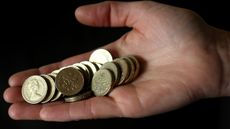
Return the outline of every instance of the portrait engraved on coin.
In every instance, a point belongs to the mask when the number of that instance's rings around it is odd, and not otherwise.
[[[33,76],[32,76],[26,79],[22,87],[22,95],[25,101],[30,102],[28,103],[35,104],[40,102],[45,98],[47,91],[47,84],[45,80],[42,77],[35,75]]]

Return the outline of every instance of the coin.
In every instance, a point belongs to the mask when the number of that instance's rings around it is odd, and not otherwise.
[[[115,85],[118,84],[119,81],[121,76],[121,71],[119,65],[115,62],[106,62],[105,65],[104,63],[100,69],[108,69],[113,72],[115,76],[115,81],[114,79],[115,83],[114,81]]]
[[[112,55],[109,53],[111,52],[109,52],[105,49],[98,49],[94,51],[90,56],[89,61],[92,62],[103,64],[107,62],[111,62],[113,59]]]
[[[66,97],[64,98],[65,102],[73,102],[78,101],[89,98],[93,96],[93,92],[91,91],[85,91],[87,92],[77,94],[77,95],[72,96],[68,97]]]
[[[62,70],[59,69],[57,69],[51,72],[53,74],[57,74]]]
[[[54,80],[49,76],[44,74],[40,76],[43,77],[46,81],[48,88],[48,90],[46,96],[42,102],[42,103],[46,103],[52,99],[55,93],[55,84]]]
[[[120,80],[118,84],[119,85],[123,84],[129,76],[131,68],[129,67],[131,67],[128,61],[121,58],[118,58],[113,61],[115,62],[120,66],[121,74]]]
[[[129,58],[127,57],[123,57],[122,59],[127,61],[127,63],[128,61],[130,65],[130,69],[129,73],[130,71],[129,75],[124,82],[125,83],[127,83],[131,81],[134,77],[135,69],[135,65],[133,61]]]
[[[78,68],[76,69],[80,69],[81,72],[83,69],[83,72],[82,72],[84,76],[85,82],[85,84],[89,84],[91,81],[92,76],[91,78],[92,75],[90,74],[92,74],[87,66],[81,63],[76,63],[71,66]]]
[[[25,80],[22,86],[22,88],[21,92],[24,100],[29,103],[32,104],[36,104],[41,102],[46,96],[48,88],[47,89],[47,84],[45,80],[45,79],[40,76],[36,75],[32,75],[34,76],[31,76]]]
[[[93,74],[100,68],[95,64],[89,61],[81,61],[83,62],[79,62],[85,65],[89,66],[89,67]]]
[[[114,85],[114,75],[110,70],[106,69],[101,69],[95,73],[92,79],[91,88],[92,92],[93,91],[96,96],[104,96],[110,92]]]
[[[50,101],[52,102],[60,98],[61,94],[62,96],[61,92],[60,92],[56,89],[56,85],[55,87],[55,92],[52,99]],[[47,75],[50,76],[53,80],[55,83],[56,77],[57,74],[50,73],[50,74]]]
[[[55,93],[53,97],[50,101],[52,102],[55,101],[60,98],[62,94],[60,94],[62,93],[57,90],[55,90]]]
[[[84,65],[80,63],[76,63],[72,65],[72,66],[76,67],[80,67],[81,68],[88,73],[89,73],[87,67]]]
[[[87,68],[87,69],[89,77],[88,79],[90,79],[88,81],[90,82],[88,83],[89,85],[93,76],[94,75],[92,70],[91,70],[90,66],[86,65],[87,64],[79,63],[83,65]]]
[[[135,79],[139,73],[140,71],[140,64],[138,60],[135,56],[129,55],[130,56],[126,56],[131,59],[135,65],[135,71],[133,79]]]
[[[94,63],[98,66],[99,70],[102,65],[103,64],[93,62],[91,62]]]
[[[69,66],[64,66],[59,69],[59,71],[60,71],[67,68],[72,67],[71,65],[67,65]]]
[[[88,75],[86,74],[89,74],[85,72],[84,69],[80,68],[82,67],[72,65],[72,67],[76,68],[77,69],[82,73],[84,77],[85,83],[86,85],[86,80],[88,79]]]
[[[57,73],[50,73],[48,74],[55,82],[55,79],[57,75]]]
[[[69,96],[74,95],[80,92],[82,89],[84,85],[84,77],[82,73],[77,69],[72,67],[68,67],[70,68],[66,68],[60,71],[56,77],[56,88],[64,95]]]

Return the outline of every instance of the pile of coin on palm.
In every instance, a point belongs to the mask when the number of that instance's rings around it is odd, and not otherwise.
[[[84,61],[77,63],[55,70],[48,74],[34,75],[27,78],[23,83],[21,92],[24,100],[31,104],[45,103],[63,99],[66,102],[73,102],[78,101],[96,96],[105,96],[112,91],[115,87],[130,83],[136,78],[139,73],[140,69],[140,64],[135,56],[130,55],[113,59],[111,53],[104,49],[96,49],[90,56],[89,61]]]

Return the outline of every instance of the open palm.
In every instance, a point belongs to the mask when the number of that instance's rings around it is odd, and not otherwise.
[[[141,63],[141,73],[133,82],[124,86],[117,87],[110,93],[108,97],[95,97],[82,101],[71,103],[66,103],[58,102],[46,104],[32,105],[25,103],[22,98],[20,92],[22,83],[25,78],[33,74],[47,73],[62,66],[88,59],[90,52],[84,54],[69,58],[61,62],[45,66],[38,69],[33,69],[14,74],[9,81],[10,87],[5,91],[4,96],[6,101],[13,103],[9,110],[10,116],[15,119],[38,119],[52,121],[65,121],[96,118],[121,117],[140,117],[152,115],[172,110],[178,108],[195,100],[206,97],[215,97],[220,94],[221,84],[221,63],[215,45],[215,38],[214,34],[215,30],[203,22],[202,19],[191,11],[162,4],[153,2],[131,2],[127,3],[121,2],[104,2],[98,4],[85,6],[78,8],[76,12],[77,19],[82,23],[87,25],[103,27],[120,27],[124,26],[131,27],[131,31],[125,34],[118,40],[103,47],[117,56],[132,55],[136,55]]]

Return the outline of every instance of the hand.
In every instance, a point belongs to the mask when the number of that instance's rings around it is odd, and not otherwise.
[[[95,97],[85,100],[73,103],[67,103],[57,102],[46,104],[31,105],[24,102],[21,95],[21,86],[24,80],[29,76],[35,74],[46,73],[63,66],[84,60],[88,60],[90,52],[67,59],[61,62],[45,66],[38,69],[33,69],[17,73],[11,76],[9,80],[10,87],[4,92],[4,97],[7,102],[13,103],[9,109],[9,115],[14,119],[24,119],[52,121],[65,121],[98,118],[121,117],[130,117],[134,118],[147,116],[169,111],[181,107],[198,99],[209,97],[216,97],[221,95],[224,89],[222,84],[223,70],[221,60],[216,45],[218,39],[217,30],[207,25],[201,18],[191,11],[154,2],[107,2],[79,7],[76,11],[76,17],[81,23],[92,26],[107,27],[120,27],[124,26],[131,27],[131,31],[125,34],[118,40],[103,47],[111,51],[115,56],[135,55],[140,58],[142,68],[139,76],[131,83],[124,86],[117,87],[110,93],[108,97]]]

